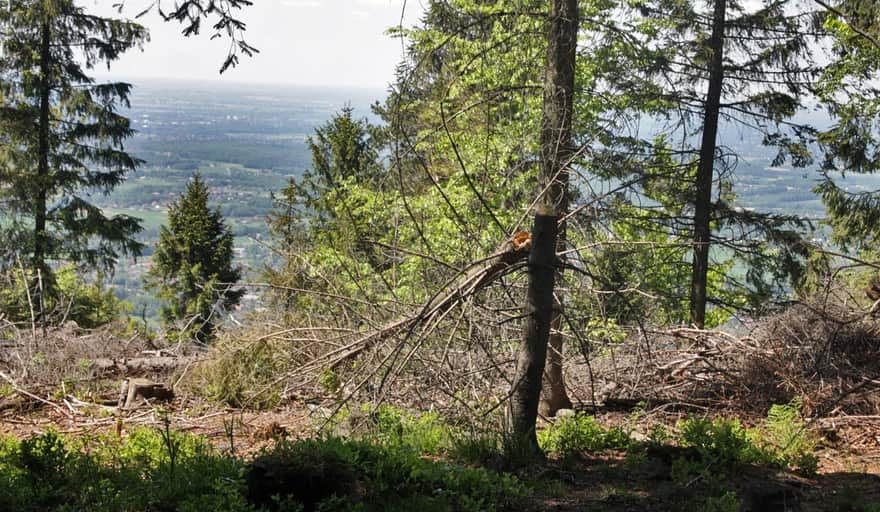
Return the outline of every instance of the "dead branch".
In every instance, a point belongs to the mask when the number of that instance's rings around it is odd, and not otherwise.
[[[332,351],[298,369],[298,371],[305,371],[316,366],[322,366],[333,369],[357,356],[381,340],[386,339],[402,331],[411,331],[419,324],[425,325],[429,324],[466,298],[481,290],[507,273],[513,265],[527,258],[531,244],[531,233],[521,231],[503,243],[498,249],[489,256],[470,265],[445,285],[416,313],[390,322],[381,328],[366,334],[348,345]]]
[[[15,392],[26,397],[48,406],[52,407],[70,419],[72,416],[67,410],[55,403],[44,399],[20,387],[9,377],[4,373],[0,371],[0,378],[6,381]]]

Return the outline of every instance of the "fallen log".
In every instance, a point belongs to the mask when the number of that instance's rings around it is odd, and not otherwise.
[[[165,356],[157,357],[143,357],[124,359],[112,359],[104,358],[92,360],[91,369],[97,376],[129,376],[160,373],[167,373],[178,368],[202,359],[202,357],[196,356],[175,357]]]

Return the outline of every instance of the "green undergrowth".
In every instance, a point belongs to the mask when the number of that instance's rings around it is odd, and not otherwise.
[[[57,510],[62,511],[154,511],[361,510],[403,510],[448,511],[516,510],[524,493],[522,485],[511,475],[429,459],[401,444],[384,444],[331,437],[280,443],[257,457],[264,465],[270,462],[271,470],[256,477],[251,462],[216,449],[202,437],[181,434],[167,429],[138,429],[121,441],[112,436],[68,438],[51,431],[22,441],[11,438],[0,439],[0,510],[31,511]],[[283,482],[274,493],[265,494],[265,488],[248,482],[270,482],[284,467],[295,480]],[[303,493],[287,495],[299,485],[306,489]]]
[[[281,441],[252,459],[237,457],[208,443],[204,438],[178,433],[169,428],[136,430],[123,440],[109,435],[68,438],[50,431],[26,440],[0,438],[0,510],[32,511],[53,510],[135,511],[380,510],[469,511],[522,509],[530,496],[541,496],[557,488],[564,492],[564,482],[531,481],[535,467],[511,465],[504,434],[474,431],[472,426],[452,425],[435,413],[415,414],[385,406],[342,414],[335,421],[355,427],[347,438],[334,435],[299,441]],[[589,416],[580,414],[560,419],[539,433],[540,447],[554,458],[575,463],[564,471],[573,471],[579,458],[610,451],[624,456],[623,465],[632,468],[667,454],[668,469],[664,479],[683,489],[700,489],[694,498],[702,510],[737,510],[741,504],[735,487],[729,484],[738,465],[759,465],[810,473],[816,471],[815,444],[799,415],[799,402],[774,407],[763,422],[750,428],[733,419],[689,418],[671,429],[655,426],[647,437],[636,436],[630,428],[605,427]]]
[[[592,452],[610,449],[625,451],[636,445],[629,432],[620,427],[605,428],[598,424],[594,418],[584,414],[579,413],[574,416],[562,418],[557,421],[548,428],[543,430],[538,433],[539,446],[546,452],[563,456],[568,456],[583,452]]]
[[[220,454],[202,438],[180,434],[172,431],[135,430],[123,443],[110,436],[67,438],[52,431],[21,441],[8,437],[0,441],[0,510],[33,511],[51,510],[68,511],[175,510],[179,511],[218,510],[223,511],[250,510],[244,498],[243,478],[246,468],[244,461]]]
[[[260,460],[260,466],[270,468],[265,472],[271,481],[262,480],[263,496],[271,496],[281,492],[293,490],[301,493],[298,497],[307,505],[315,504],[319,510],[432,511],[472,511],[521,510],[526,490],[515,476],[457,464],[426,457],[416,451],[392,444],[378,444],[367,441],[336,438],[335,437],[279,444],[273,452]],[[310,487],[299,490],[290,488],[290,481],[308,481]],[[287,476],[274,482],[271,477]]]
[[[692,418],[680,422],[679,444],[696,449],[700,462],[720,467],[729,467],[738,463],[761,465],[797,471],[809,475],[815,474],[818,469],[818,460],[814,453],[817,440],[807,428],[800,415],[801,401],[797,400],[785,405],[774,405],[763,422],[752,428],[744,427],[737,419],[707,418]]]
[[[440,456],[463,464],[482,465],[502,456],[505,447],[504,436],[499,432],[488,429],[479,429],[472,424],[465,426],[453,424],[445,420],[437,412],[415,413],[394,406],[384,405],[374,408],[368,405],[358,408],[347,408],[338,413],[331,419],[329,427],[336,434],[417,452],[422,454]]]
[[[564,457],[580,453],[607,450],[623,451],[637,456],[652,446],[671,445],[683,448],[684,458],[695,459],[695,465],[709,465],[719,468],[730,468],[738,464],[751,464],[797,471],[810,475],[816,473],[818,461],[815,456],[816,440],[801,418],[801,402],[797,399],[788,404],[773,406],[764,420],[754,427],[748,428],[736,419],[693,417],[680,421],[674,433],[662,425],[655,425],[646,438],[636,441],[631,430],[621,427],[604,428],[593,417],[580,413],[559,420],[538,433],[539,444],[546,452]]]

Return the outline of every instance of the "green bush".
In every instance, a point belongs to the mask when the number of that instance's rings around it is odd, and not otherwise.
[[[369,435],[377,441],[393,446],[401,446],[409,448],[419,453],[436,454],[447,451],[452,445],[453,439],[452,428],[435,412],[424,413],[415,415],[401,409],[387,405],[381,405],[375,413],[375,426]]]
[[[787,404],[771,406],[765,421],[755,429],[750,430],[750,437],[752,441],[758,448],[764,463],[786,468],[795,469],[810,475],[815,474],[818,470],[818,459],[814,454],[817,444],[816,437],[810,432],[801,416],[802,402],[798,397]]]
[[[728,491],[721,495],[714,497],[709,497],[706,501],[703,508],[704,512],[739,512],[742,508],[742,504],[734,491]]]
[[[196,367],[183,383],[186,388],[197,395],[224,403],[237,408],[270,409],[278,405],[282,399],[278,386],[274,385],[288,368],[289,354],[289,346],[277,340],[240,338],[234,333],[224,333],[213,345],[214,356]]]
[[[63,265],[54,272],[55,285],[53,293],[44,298],[45,310],[48,315],[48,322],[54,324],[64,321],[74,321],[81,328],[94,328],[110,323],[125,312],[131,309],[130,305],[117,298],[112,289],[105,287],[100,273],[92,283],[85,282],[83,277],[73,265]],[[28,322],[32,321],[27,286],[33,279],[30,273],[23,274],[17,271],[9,271],[0,277],[0,311],[14,322]]]
[[[144,429],[136,431],[123,443],[110,436],[99,436],[68,442],[52,431],[21,442],[8,438],[0,442],[0,510],[32,511],[61,510],[117,511],[122,510],[214,510],[234,512],[255,510],[244,499],[243,486],[244,461],[218,454],[204,439],[175,433]]]
[[[701,460],[725,467],[738,462],[753,462],[757,453],[749,438],[747,431],[738,420],[731,420],[720,418],[711,419],[703,418],[691,418],[682,421],[679,425],[680,431],[679,442],[682,446],[695,448],[699,454]]]
[[[559,419],[554,424],[538,433],[538,439],[539,445],[544,451],[566,456],[581,452],[587,452],[608,449],[627,450],[633,443],[630,437],[625,431],[618,427],[606,429],[597,423],[593,417],[578,412],[576,415]]]
[[[767,417],[761,425],[751,429],[744,428],[738,420],[697,418],[693,418],[682,421],[679,425],[681,432],[678,440],[681,445],[695,448],[703,461],[726,467],[736,463],[761,464],[782,468],[796,470],[812,475],[818,470],[818,460],[814,454],[816,442],[800,416],[801,402],[796,398],[789,404],[772,406]]]
[[[485,464],[499,457],[502,452],[503,445],[502,438],[499,434],[491,432],[482,433],[478,432],[470,432],[468,433],[460,432],[454,435],[448,454],[451,459],[468,464]]]
[[[417,451],[399,444],[377,444],[364,440],[346,440],[334,437],[281,443],[260,458],[260,468],[269,468],[262,471],[257,481],[263,493],[300,493],[294,498],[316,505],[318,510],[345,510],[388,511],[429,510],[484,511],[514,509],[523,497],[523,488],[513,476],[426,459]],[[285,475],[276,482],[267,482],[264,475]],[[297,484],[308,480],[308,487]]]

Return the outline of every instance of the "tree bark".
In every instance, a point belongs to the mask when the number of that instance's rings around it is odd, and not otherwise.
[[[539,406],[539,413],[546,417],[554,417],[559,409],[571,409],[573,405],[566,391],[563,372],[563,357],[564,339],[562,333],[564,306],[564,296],[561,290],[556,289],[554,297],[554,306],[544,377],[543,397]],[[561,255],[566,249],[566,226],[564,222],[560,225],[556,251]],[[563,267],[564,257],[558,258],[555,283],[561,283],[563,279]],[[568,201],[564,200],[564,205],[560,210],[568,212]]]
[[[45,12],[41,28],[40,69],[41,76],[40,91],[38,143],[38,160],[37,177],[35,181],[36,191],[36,199],[34,205],[34,246],[32,263],[35,274],[34,279],[34,304],[36,316],[45,333],[45,313],[44,309],[47,269],[45,261],[47,250],[47,206],[49,182],[49,133],[51,89],[51,28],[48,17]]]
[[[711,56],[709,67],[709,80],[705,103],[704,123],[700,151],[700,158],[697,172],[694,220],[694,236],[693,240],[694,252],[692,271],[691,302],[691,323],[697,328],[704,329],[707,300],[707,281],[711,233],[712,187],[714,172],[714,164],[721,95],[724,75],[723,62],[724,30],[726,10],[726,0],[715,0],[711,37],[709,41]]]
[[[519,351],[516,370],[510,402],[510,425],[513,441],[526,452],[539,453],[535,429],[553,311],[556,257],[556,243],[558,235],[558,217],[554,215],[546,215],[536,214],[532,234],[532,247],[529,257],[529,280],[524,339]]]
[[[544,92],[541,134],[541,167],[539,176],[540,196],[537,202],[529,264],[529,281],[523,344],[520,348],[509,406],[510,424],[512,439],[524,452],[539,453],[535,428],[548,344],[554,312],[554,291],[557,266],[556,253],[559,236],[559,220],[567,205],[568,169],[572,154],[571,133],[578,24],[578,0],[552,0],[549,18],[548,45],[544,74]]]
[[[564,381],[563,368],[563,353],[564,343],[561,328],[562,315],[560,311],[563,306],[561,302],[557,301],[554,308],[553,317],[551,321],[551,332],[548,345],[546,365],[544,375],[544,387],[543,391],[544,397],[540,402],[539,411],[543,416],[554,417],[560,409],[571,409],[573,405],[567,393]],[[559,282],[558,274],[555,282]]]

